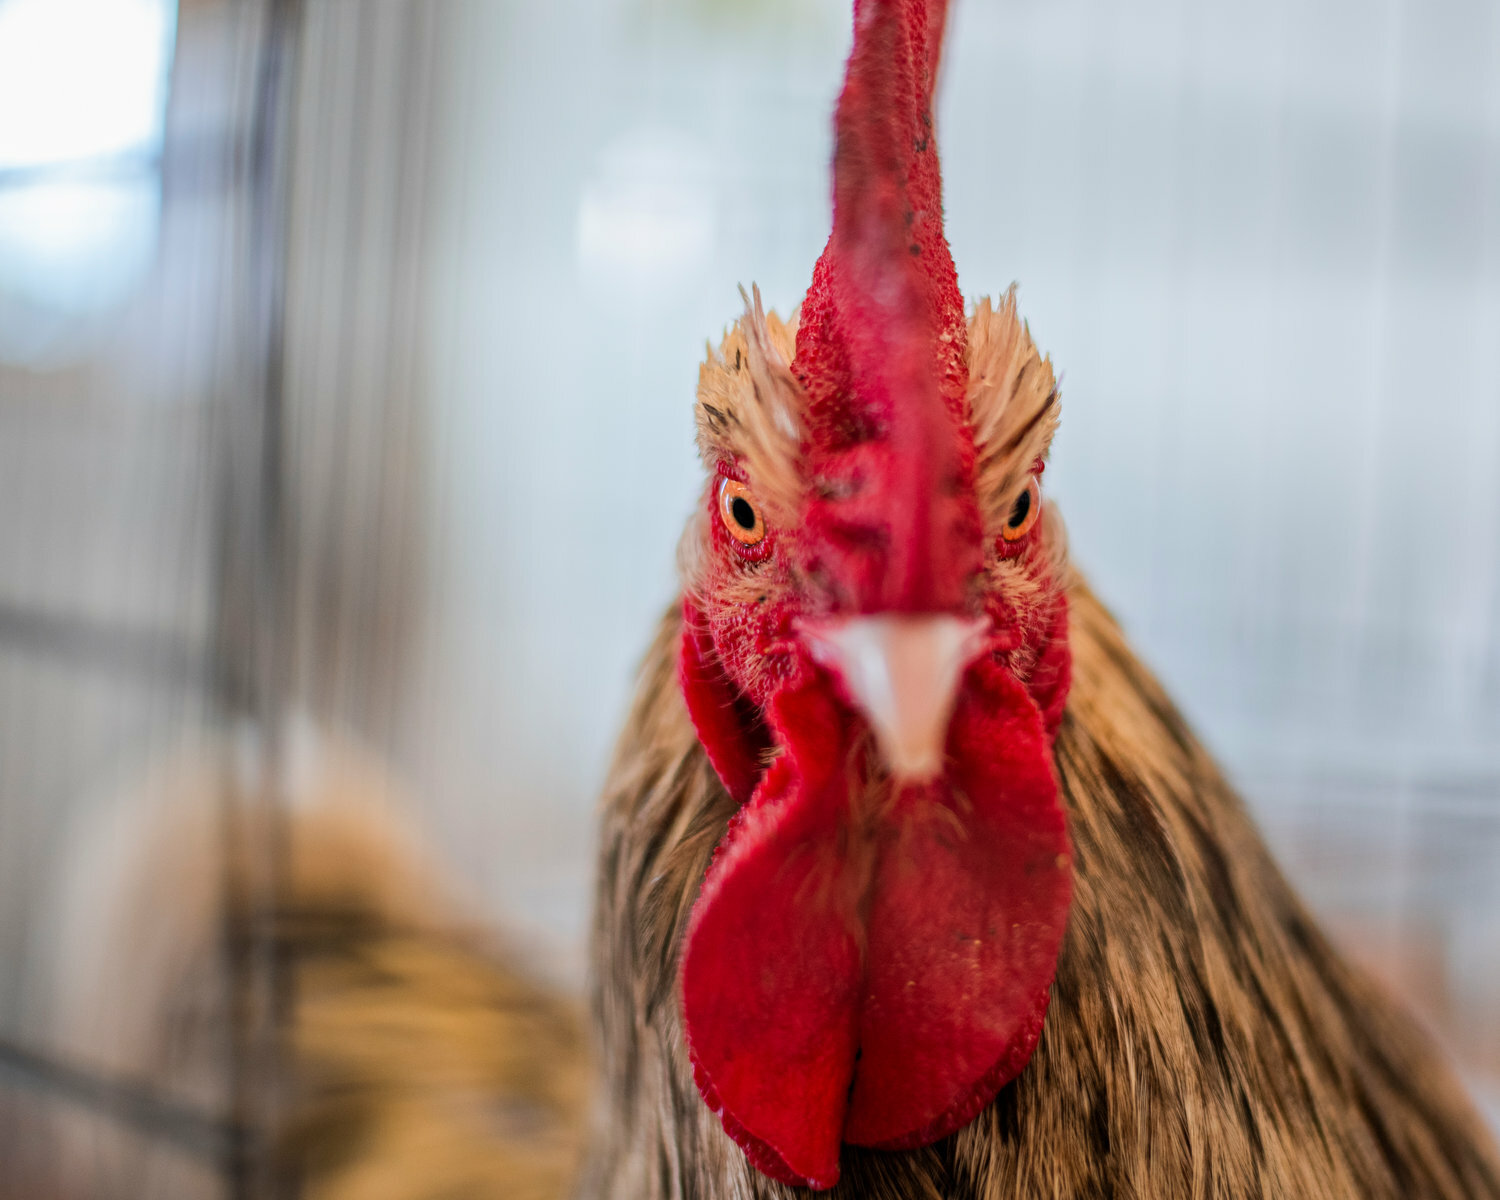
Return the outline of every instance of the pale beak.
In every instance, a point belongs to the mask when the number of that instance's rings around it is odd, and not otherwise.
[[[890,615],[804,623],[800,628],[815,658],[841,681],[849,697],[869,721],[889,768],[896,777],[913,783],[931,779],[942,771],[947,728],[964,670],[985,647],[988,620],[947,615]]]

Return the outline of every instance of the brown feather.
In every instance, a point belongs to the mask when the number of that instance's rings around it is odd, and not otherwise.
[[[791,371],[798,320],[795,310],[789,322],[764,311],[758,286],[747,296],[741,288],[746,314],[727,331],[717,351],[710,346],[699,370],[696,417],[698,447],[705,467],[712,471],[721,460],[741,463],[759,500],[773,521],[784,526],[794,522],[800,510],[803,484],[800,468],[800,438],[806,403],[802,390]]]
[[[1051,362],[1040,354],[1017,311],[1015,286],[1009,289],[996,309],[986,296],[975,305],[968,326],[968,406],[977,449],[975,490],[991,537],[998,535],[1037,460],[1046,457],[1059,420],[1058,392]]]

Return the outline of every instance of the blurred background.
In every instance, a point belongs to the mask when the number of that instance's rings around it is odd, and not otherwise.
[[[71,950],[111,922],[108,887],[80,885],[79,844],[130,827],[152,773],[205,758],[280,783],[251,804],[287,805],[332,752],[386,778],[472,912],[506,926],[560,985],[581,987],[591,874],[593,804],[640,653],[674,590],[674,543],[699,487],[689,410],[703,345],[740,312],[735,284],[755,282],[783,314],[799,301],[828,228],[830,117],[850,30],[843,0],[0,0],[0,1157],[29,1145],[28,1115],[53,1104],[114,1104],[109,1064],[58,1015],[56,982]],[[960,0],[953,19],[939,111],[949,233],[966,294],[996,294],[1018,280],[1022,312],[1063,375],[1064,423],[1048,476],[1081,565],[1243,788],[1288,871],[1341,943],[1403,991],[1455,1050],[1482,1102],[1500,1119],[1500,12],[1488,0]]]

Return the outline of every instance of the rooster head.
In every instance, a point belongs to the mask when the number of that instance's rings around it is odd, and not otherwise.
[[[700,1092],[757,1167],[782,1181],[827,1188],[837,1180],[841,1144],[900,1149],[932,1142],[969,1122],[1028,1062],[1039,1036],[1071,898],[1071,857],[1051,756],[1069,680],[1062,529],[1042,500],[1040,478],[1058,415],[1053,374],[1016,315],[1013,293],[966,315],[944,229],[932,108],[946,0],[855,0],[855,37],[835,121],[833,230],[799,314],[786,323],[748,296],[745,314],[700,369],[697,436],[709,483],[681,547],[685,592],[679,679],[698,736],[738,808],[707,872],[683,946],[681,989],[686,1038]]]

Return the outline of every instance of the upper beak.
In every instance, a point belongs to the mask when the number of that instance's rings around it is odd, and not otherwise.
[[[841,680],[851,699],[869,720],[888,765],[896,778],[913,782],[929,780],[942,771],[947,728],[964,670],[985,647],[988,620],[947,615],[883,615],[804,624],[801,630],[815,658]]]

